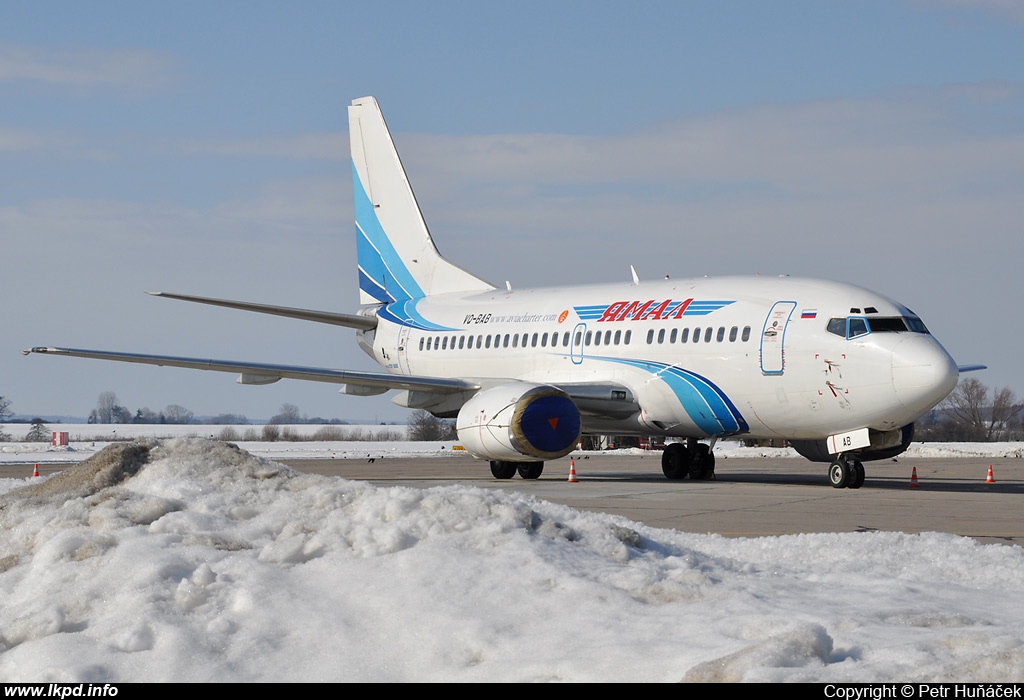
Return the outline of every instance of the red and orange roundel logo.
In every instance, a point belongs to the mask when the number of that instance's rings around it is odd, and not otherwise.
[[[563,310],[559,316],[558,319],[558,323],[562,323],[567,319],[569,312],[568,310]]]

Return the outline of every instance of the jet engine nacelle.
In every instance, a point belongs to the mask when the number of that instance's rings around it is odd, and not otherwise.
[[[565,392],[554,387],[523,382],[513,382],[479,392],[464,405],[459,412],[456,423],[459,440],[467,450],[478,457],[502,461],[531,461],[561,458],[577,447],[581,431],[581,418],[577,406]]]
[[[914,424],[909,424],[900,429],[883,433],[871,433],[872,443],[869,447],[856,451],[857,458],[863,461],[886,459],[894,457],[905,451],[913,439],[914,433]],[[789,444],[802,456],[811,461],[818,462],[831,462],[835,460],[835,455],[829,452],[827,440],[790,440]]]

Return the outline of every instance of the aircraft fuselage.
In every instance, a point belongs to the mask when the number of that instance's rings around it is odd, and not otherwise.
[[[558,385],[610,382],[630,388],[638,410],[624,419],[583,415],[584,432],[638,433],[700,438],[739,435],[817,440],[836,433],[865,427],[884,433],[911,423],[945,396],[957,383],[956,363],[913,313],[899,304],[866,289],[842,283],[784,277],[725,277],[669,280],[646,283],[443,295],[377,307],[378,328],[362,335],[361,346],[391,373],[424,376],[450,376],[453,369],[483,386],[511,380]]]

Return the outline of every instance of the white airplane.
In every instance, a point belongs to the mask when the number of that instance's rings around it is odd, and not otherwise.
[[[239,373],[238,383],[261,386],[284,378],[339,383],[343,394],[375,395],[398,389],[394,403],[456,419],[459,440],[474,457],[487,460],[496,479],[540,477],[544,461],[561,458],[577,448],[581,434],[642,435],[683,439],[666,445],[661,464],[668,479],[714,477],[714,444],[721,437],[784,438],[810,460],[829,462],[828,479],[834,488],[859,488],[866,478],[862,461],[891,457],[907,449],[915,422],[954,388],[960,372],[984,367],[959,367],[909,308],[858,286],[812,279],[737,277],[667,280],[613,284],[522,291],[498,288],[441,257],[431,238],[375,98],[353,100],[349,113],[361,309],[353,315],[156,292],[158,296],[356,328],[358,345],[387,371],[380,373],[35,346],[23,353],[39,353]]]

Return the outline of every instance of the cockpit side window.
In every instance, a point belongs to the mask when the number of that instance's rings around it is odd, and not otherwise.
[[[915,316],[905,316],[903,318],[911,332],[926,334],[931,334],[921,319]]]
[[[871,332],[871,330],[866,319],[861,317],[849,317],[847,320],[847,338],[850,339],[865,335]]]

